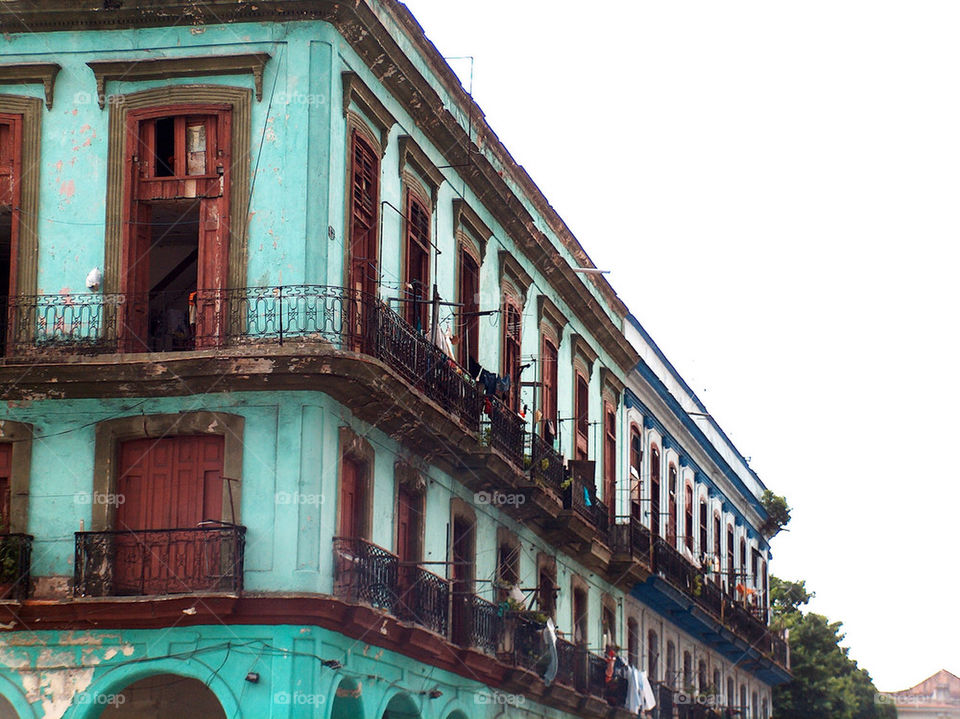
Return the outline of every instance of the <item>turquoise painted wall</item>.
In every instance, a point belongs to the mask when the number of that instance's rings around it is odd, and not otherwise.
[[[315,626],[236,626],[208,625],[155,630],[64,632],[42,631],[18,636],[0,645],[0,695],[13,705],[21,719],[97,719],[105,707],[123,701],[122,690],[139,679],[158,674],[171,674],[205,683],[219,701],[229,719],[328,719],[334,710],[335,694],[342,681],[360,691],[348,715],[338,713],[339,719],[379,719],[389,702],[401,694],[422,719],[452,719],[458,711],[471,719],[493,719],[504,706],[490,701],[491,689],[475,681],[415,662],[405,657]],[[570,715],[521,699],[526,716],[556,719],[574,718]],[[323,667],[320,660],[335,659],[344,664],[340,670]],[[244,680],[249,671],[260,675],[256,684]],[[435,689],[442,693],[434,700],[422,693]]]

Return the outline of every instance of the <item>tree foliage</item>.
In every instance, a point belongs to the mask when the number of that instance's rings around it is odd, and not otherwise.
[[[759,501],[769,517],[760,528],[761,532],[768,538],[771,538],[782,530],[789,522],[791,518],[791,510],[784,496],[777,495],[768,489],[765,489]]]
[[[868,672],[848,656],[848,650],[839,644],[844,638],[841,622],[831,622],[824,616],[802,610],[814,595],[807,590],[804,581],[793,582],[771,577],[771,607],[775,625],[789,630],[792,682],[775,687],[773,694],[774,719],[896,719],[896,707],[876,702],[878,693]]]

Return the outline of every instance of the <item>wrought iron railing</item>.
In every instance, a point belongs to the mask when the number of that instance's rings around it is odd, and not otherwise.
[[[75,533],[74,594],[89,597],[220,592],[239,593],[242,589],[245,528],[241,526],[211,521],[195,528],[85,532]]]
[[[606,506],[599,502],[595,489],[592,485],[584,482],[574,474],[567,481],[569,482],[564,489],[563,498],[563,505],[565,510],[571,510],[581,517],[588,523],[599,530],[602,524],[605,537],[608,520]]]
[[[523,467],[524,436],[525,430],[523,418],[494,396],[485,396],[483,400],[483,415],[481,419],[481,435],[487,445],[498,451],[510,460],[515,465]]]
[[[455,614],[453,638],[455,643],[463,647],[475,648],[489,654],[495,654],[498,648],[503,627],[503,620],[496,605],[478,596],[470,594],[460,595],[455,594],[453,604]]]
[[[465,370],[377,297],[341,287],[317,285],[295,285],[186,292],[54,294],[10,297],[1,334],[7,362],[32,361],[59,355],[203,350],[249,345],[318,343],[367,354],[384,362],[423,394],[453,414],[470,430],[479,433],[483,394]],[[489,444],[505,454],[518,468],[523,466],[524,426],[522,418],[491,397],[491,413],[486,418]]]
[[[532,477],[539,479],[552,488],[559,492],[564,480],[564,457],[558,452],[537,433],[531,433],[531,464],[530,471]]]
[[[607,689],[606,676],[607,663],[604,657],[588,651],[586,655],[587,669],[587,693],[600,697],[604,697]]]
[[[502,655],[509,663],[529,670],[541,675],[545,672],[549,662],[549,654],[543,638],[544,624],[524,615],[514,612],[506,617],[504,634],[509,635],[507,651]]]
[[[692,596],[692,591],[698,581],[694,578],[699,574],[694,566],[674,547],[664,539],[659,537],[654,540],[653,563],[653,569],[677,587]]]
[[[30,587],[30,561],[33,536],[20,533],[2,533],[0,537],[0,599],[9,600],[22,600],[27,597]]]
[[[557,673],[555,679],[556,682],[570,687],[575,687],[576,683],[576,671],[578,651],[578,647],[574,644],[561,638],[557,638],[556,643],[556,647],[558,663]]]
[[[772,633],[771,640],[772,657],[776,663],[785,668],[789,669],[789,661],[788,646],[786,640],[782,637]]]
[[[412,622],[445,636],[448,628],[450,581],[419,566],[400,566],[399,575],[399,595],[397,605],[397,611],[399,618]]]
[[[379,546],[360,538],[337,537],[333,538],[334,559],[334,596],[354,602],[363,602],[396,615],[398,588],[398,560],[397,556]]]

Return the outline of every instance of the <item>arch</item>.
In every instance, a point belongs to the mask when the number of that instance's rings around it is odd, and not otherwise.
[[[437,715],[442,719],[470,719],[470,713],[466,704],[461,700],[454,698],[449,701]]]
[[[95,695],[95,703],[102,709],[99,719],[171,719],[175,717],[182,719],[227,719],[222,706],[215,695],[198,679],[182,677],[174,674],[155,674],[133,682],[114,694],[108,695]]]
[[[27,700],[22,692],[10,679],[5,676],[0,676],[0,719],[32,719],[38,716],[32,705]],[[14,714],[4,714],[5,710],[12,710]],[[3,707],[4,701],[8,707]]]
[[[64,714],[64,719],[117,719],[121,717],[140,717],[140,714],[108,714],[106,709],[114,706],[117,702],[93,701],[99,697],[109,698],[121,695],[130,686],[140,681],[160,676],[175,677],[199,682],[213,695],[223,712],[224,717],[240,716],[240,705],[231,688],[216,671],[216,663],[212,666],[196,659],[170,659],[123,664],[109,670],[84,691],[75,696],[71,708]],[[178,719],[187,719],[188,715],[177,713]],[[201,714],[197,717],[205,719],[208,715]],[[124,706],[131,706],[124,701]]]
[[[422,719],[422,713],[416,702],[408,693],[397,691],[384,698],[382,710],[377,712],[376,719]]]
[[[333,698],[330,704],[328,719],[364,719],[366,716],[360,682],[352,678],[343,678],[336,684],[336,688],[327,694]]]

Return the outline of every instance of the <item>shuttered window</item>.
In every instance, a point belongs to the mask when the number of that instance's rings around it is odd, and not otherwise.
[[[587,460],[589,453],[589,386],[585,377],[577,372],[576,377],[575,412],[576,440],[575,455],[577,460]]]
[[[660,522],[661,492],[660,475],[661,471],[660,466],[660,457],[659,450],[656,445],[651,445],[650,472],[651,496],[651,510],[650,525],[651,533],[655,536],[660,536]]]
[[[503,314],[503,348],[504,352],[503,373],[510,377],[510,390],[508,396],[508,406],[515,411],[519,409],[519,387],[521,356],[520,352],[521,346],[521,316],[519,307],[509,298],[504,301]]]
[[[406,282],[407,288],[406,319],[416,329],[426,332],[429,326],[429,290],[430,214],[425,205],[413,192],[408,191],[407,196],[406,239]]]
[[[351,289],[371,293],[375,291],[377,280],[377,248],[376,237],[378,216],[380,163],[377,155],[370,144],[359,131],[354,129],[351,146],[351,192],[349,266],[349,285]]]
[[[542,367],[543,396],[542,400],[544,421],[543,428],[544,436],[551,439],[557,435],[558,379],[558,350],[550,339],[544,337],[541,357]],[[552,427],[548,426],[547,421],[552,422]]]
[[[458,362],[467,369],[471,376],[476,376],[478,371],[479,319],[479,267],[473,256],[461,248],[459,255],[459,300],[460,306],[456,333],[459,338],[458,351]]]

